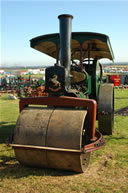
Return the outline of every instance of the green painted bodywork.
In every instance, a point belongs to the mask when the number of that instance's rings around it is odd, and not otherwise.
[[[99,91],[99,87],[101,82],[100,81],[101,74],[101,70],[99,62],[97,60],[96,73],[96,97],[98,100]]]
[[[98,100],[99,90],[100,83],[102,82],[101,77],[101,70],[99,62],[97,61],[95,74],[96,78],[95,85],[96,98],[94,99]],[[92,81],[93,81],[92,77],[88,74],[87,73],[87,78],[85,82],[85,84],[89,85],[87,86],[88,88],[88,95],[90,96],[92,93]]]
[[[92,94],[91,93],[91,77],[88,73],[86,81],[88,85],[88,95]]]
[[[101,71],[102,68],[98,61],[99,59],[106,58],[112,60],[114,60],[114,56],[110,42],[109,38],[107,35],[98,33],[86,32],[72,32],[71,49],[71,57],[72,61],[74,60],[78,60],[84,62],[84,60],[88,58],[88,59],[92,58],[97,60],[95,64],[92,66],[92,70],[93,70],[92,74],[87,72],[87,77],[85,83],[87,87],[88,91],[88,94],[89,98],[94,98],[92,99],[98,100],[99,88],[101,81],[102,72]],[[59,33],[54,33],[56,34],[51,34],[40,36],[37,37],[30,40],[30,46],[35,49],[54,58],[58,60],[60,60],[59,56],[60,48],[60,40]],[[80,97],[84,97],[82,93],[81,92]]]

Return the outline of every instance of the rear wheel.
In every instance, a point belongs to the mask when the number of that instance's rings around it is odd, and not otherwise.
[[[102,134],[107,135],[112,135],[113,130],[114,126],[114,85],[112,84],[102,84],[101,83],[99,92],[98,107],[98,124],[99,130]]]

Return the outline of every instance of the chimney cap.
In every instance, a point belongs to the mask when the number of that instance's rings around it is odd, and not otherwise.
[[[62,14],[58,16],[59,20],[61,17],[69,17],[73,19],[73,16],[69,14]]]

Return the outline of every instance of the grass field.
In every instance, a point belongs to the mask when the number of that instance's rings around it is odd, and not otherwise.
[[[11,147],[7,147],[4,142],[5,138],[12,132],[15,126],[16,120],[18,116],[18,100],[11,101],[7,99],[7,95],[5,93],[0,99],[0,119],[1,124],[0,129],[0,193],[127,193],[128,191],[128,116],[115,116],[115,125],[114,132],[112,136],[105,136],[107,143],[105,147],[100,150],[93,152],[91,158],[90,164],[86,172],[82,174],[78,174],[73,172],[64,171],[49,169],[44,169],[27,167],[19,164],[16,160],[13,151]],[[128,106],[128,90],[115,90],[115,109],[119,109],[123,107]]]

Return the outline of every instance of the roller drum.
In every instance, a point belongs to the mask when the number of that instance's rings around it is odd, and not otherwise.
[[[81,153],[82,145],[82,141],[83,131],[86,130],[85,119],[86,119],[87,111],[83,110],[78,110],[63,108],[29,108],[31,107],[23,109],[17,121],[16,127],[14,135],[14,142],[17,146],[19,145],[20,147],[16,147],[14,148],[17,160],[21,163],[27,165],[41,167],[50,168],[54,168],[67,170],[71,170],[79,172],[84,172],[88,165],[90,158],[90,153]]]

